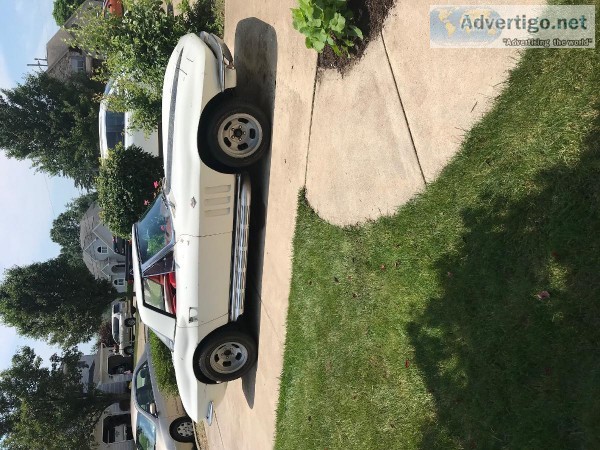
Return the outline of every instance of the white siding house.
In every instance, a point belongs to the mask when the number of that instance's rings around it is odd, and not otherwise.
[[[99,214],[101,210],[95,202],[90,207],[80,222],[80,242],[83,252],[83,260],[90,271],[97,279],[105,279],[111,282],[116,290],[122,293],[126,291],[125,270],[125,256],[117,253],[113,249],[113,235],[107,227],[102,224]]]

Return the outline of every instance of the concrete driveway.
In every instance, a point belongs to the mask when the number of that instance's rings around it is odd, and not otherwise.
[[[306,186],[308,199],[319,214],[330,222],[343,225],[360,222],[394,212],[436,176],[449,158],[458,150],[463,133],[483,114],[514,61],[514,53],[504,50],[429,50],[428,23],[429,1],[399,2],[392,12],[379,39],[371,43],[363,58],[345,78],[334,72],[318,72],[316,66],[317,54],[305,48],[303,37],[292,28],[290,9],[296,6],[296,0],[226,0],[225,41],[234,52],[240,89],[253,98],[271,114],[273,126],[272,149],[268,157],[252,171],[253,193],[249,266],[249,290],[246,315],[259,341],[259,356],[256,368],[243,379],[229,383],[225,399],[216,409],[214,424],[206,429],[209,448],[261,450],[273,448],[277,404],[285,338],[285,326],[291,275],[293,237],[298,193]],[[471,58],[479,58],[480,64],[463,68]]]
[[[249,280],[249,291],[246,314],[259,340],[259,356],[256,368],[241,380],[230,382],[223,402],[217,407],[213,425],[206,428],[210,449],[268,449],[272,447],[275,430],[275,414],[278,398],[279,377],[281,372],[291,269],[291,255],[298,193],[304,185],[316,61],[316,54],[306,49],[303,41],[291,27],[289,8],[294,6],[294,0],[286,1],[227,1],[226,6],[225,40],[234,53],[238,77],[238,87],[248,95],[254,98],[271,114],[273,123],[272,149],[269,155],[252,173],[253,189],[250,247],[248,274]]]

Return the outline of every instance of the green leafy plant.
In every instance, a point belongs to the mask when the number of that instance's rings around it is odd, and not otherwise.
[[[338,55],[349,55],[349,48],[353,47],[356,38],[363,39],[362,31],[352,23],[353,13],[348,9],[346,0],[299,0],[299,7],[292,10],[294,28],[307,37],[305,41],[307,48],[312,48],[321,53],[327,44]]]
[[[178,395],[178,391],[173,363],[171,353],[167,346],[158,338],[154,332],[150,331],[148,334],[152,362],[154,366],[158,387],[160,391],[171,395]]]
[[[53,13],[52,13],[57,25],[62,26],[70,17],[80,5],[84,3],[85,0],[55,0],[53,7]]]
[[[100,169],[99,175],[96,181],[98,196],[98,204],[102,208],[101,217],[104,223],[113,233],[126,238],[130,237],[132,225],[138,220],[154,196],[156,185],[155,181],[160,179],[162,172],[162,160],[144,151],[138,147],[132,146],[125,148],[120,144],[111,150],[107,159],[103,160]]]

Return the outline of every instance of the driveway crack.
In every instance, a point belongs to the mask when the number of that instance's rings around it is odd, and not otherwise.
[[[414,153],[417,161],[423,182],[426,187],[427,183],[421,163],[416,147],[413,135],[406,112],[406,110],[403,104],[398,85],[394,73],[389,56],[386,44],[384,38],[382,30],[380,34],[382,41],[387,60],[395,87],[402,111],[409,135]],[[313,103],[314,101],[314,92],[313,94]],[[312,114],[311,116],[311,124],[312,122]]]
[[[316,91],[316,87],[318,76],[318,62],[315,67],[315,73],[313,87],[310,116],[308,141],[307,150],[305,169],[304,187],[306,187],[308,167],[310,147],[311,138],[312,132],[312,128],[314,109],[315,97]]]

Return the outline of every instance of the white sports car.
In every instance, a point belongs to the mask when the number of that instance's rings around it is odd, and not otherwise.
[[[165,178],[161,192],[139,222],[133,226],[133,266],[138,309],[141,320],[154,331],[171,350],[179,390],[185,409],[194,421],[205,418],[211,423],[213,407],[223,398],[227,381],[239,378],[250,370],[257,358],[257,342],[238,320],[244,310],[251,182],[243,169],[257,161],[270,147],[270,122],[260,109],[235,95],[236,76],[231,54],[222,40],[212,34],[188,35],[181,38],[170,59],[166,70],[163,91],[163,145]]]

